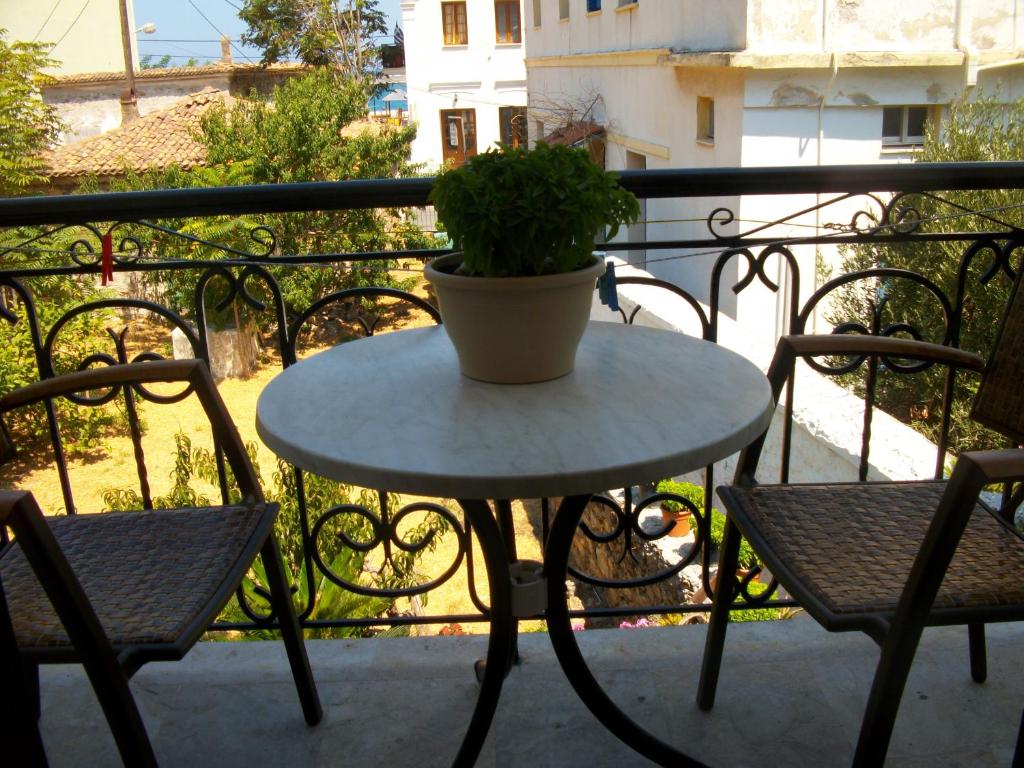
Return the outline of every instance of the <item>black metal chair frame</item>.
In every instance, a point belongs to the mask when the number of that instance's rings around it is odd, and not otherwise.
[[[216,445],[222,450],[242,493],[241,505],[259,516],[238,558],[225,566],[223,582],[206,600],[204,608],[171,643],[128,643],[113,645],[103,625],[45,517],[28,491],[0,491],[0,524],[12,529],[15,537],[3,554],[19,547],[44,590],[71,643],[64,646],[35,647],[17,642],[2,583],[0,587],[0,676],[11,685],[13,696],[2,697],[0,729],[7,744],[18,744],[34,765],[47,763],[37,723],[39,712],[38,664],[74,661],[82,663],[107,719],[125,765],[156,766],[156,758],[129,687],[129,678],[147,661],[181,659],[207,629],[237,589],[256,556],[260,555],[266,572],[273,615],[277,617],[306,722],[312,726],[321,720],[322,710],[291,599],[285,571],[272,525],[279,508],[264,501],[254,470],[205,363],[197,359],[135,363],[88,370],[43,380],[0,397],[0,413],[73,393],[133,387],[162,382],[182,382],[197,395],[211,423]],[[63,518],[87,524],[94,514]],[[218,508],[204,509],[215,526]],[[5,459],[14,449],[4,434]]]
[[[971,674],[976,682],[983,682],[987,674],[983,623],[1024,619],[1024,605],[932,608],[972,514],[986,514],[978,511],[979,494],[986,485],[1024,481],[1024,449],[961,453],[944,490],[893,612],[836,613],[807,588],[784,560],[778,557],[754,523],[744,514],[730,486],[717,489],[728,513],[718,573],[735,573],[741,536],[745,536],[775,578],[827,631],[863,630],[881,646],[881,654],[872,685],[853,762],[854,766],[877,766],[884,762],[902,695],[924,626],[967,624],[969,631]],[[797,357],[860,355],[923,361],[979,372],[989,369],[980,357],[951,347],[903,339],[867,336],[832,335],[828,336],[790,336],[781,338],[768,374],[777,403],[793,373]],[[697,698],[698,707],[709,711],[713,705],[720,670],[730,605],[738,593],[736,578],[720,578],[711,616]],[[741,454],[734,485],[740,489],[756,487],[755,473],[767,432]],[[1000,430],[1018,439],[1011,431]]]

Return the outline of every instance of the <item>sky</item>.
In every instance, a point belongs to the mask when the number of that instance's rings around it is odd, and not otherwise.
[[[236,62],[259,62],[260,54],[257,49],[241,45],[239,39],[246,27],[236,13],[244,0],[134,0],[135,23],[138,28],[152,22],[157,28],[154,34],[137,33],[139,58],[150,55],[155,63],[166,55],[171,55],[170,65],[184,65],[191,57],[204,64],[207,60],[219,61],[221,56],[219,39],[221,34],[229,36],[233,42],[232,56]],[[389,30],[400,17],[400,0],[379,0],[378,7],[389,16]]]

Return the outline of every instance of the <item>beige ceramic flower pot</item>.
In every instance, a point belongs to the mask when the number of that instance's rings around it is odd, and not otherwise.
[[[588,322],[596,281],[605,269],[599,259],[591,266],[569,273],[531,277],[491,278],[451,274],[461,261],[461,254],[452,254],[434,260],[425,267],[425,279],[434,286],[445,329],[457,352],[462,373],[470,378],[493,383],[532,383],[554,379],[569,374],[574,368],[576,350]]]

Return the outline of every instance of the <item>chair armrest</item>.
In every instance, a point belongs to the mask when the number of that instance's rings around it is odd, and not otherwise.
[[[205,362],[199,359],[150,361],[93,368],[38,381],[8,393],[0,397],[0,415],[15,409],[54,398],[90,390],[110,389],[114,387],[173,382],[185,382],[194,390],[210,422],[216,443],[223,451],[242,493],[244,503],[255,503],[263,500],[262,492],[247,453]],[[1,450],[6,441],[0,440]]]
[[[976,354],[953,347],[910,339],[854,334],[811,334],[805,335],[790,335],[780,338],[768,375],[777,400],[794,361],[798,357],[816,357],[826,355],[874,355],[936,363],[980,372],[984,370],[985,360]]]
[[[784,336],[780,338],[767,374],[775,402],[779,401],[786,383],[791,376],[796,358],[829,355],[872,355],[937,363],[979,372],[984,370],[985,360],[976,354],[953,347],[908,339],[857,334],[810,334]],[[756,483],[755,474],[767,431],[741,453],[734,481],[742,486]]]
[[[981,479],[982,486],[992,484],[1009,482],[1024,481],[1024,449],[1020,448],[1011,449],[965,452],[960,455],[958,463],[964,462],[971,472],[978,473]]]

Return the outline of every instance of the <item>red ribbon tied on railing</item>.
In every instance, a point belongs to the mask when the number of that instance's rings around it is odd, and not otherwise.
[[[106,286],[108,281],[112,281],[114,276],[113,267],[113,253],[112,234],[108,232],[101,237],[101,285]]]

